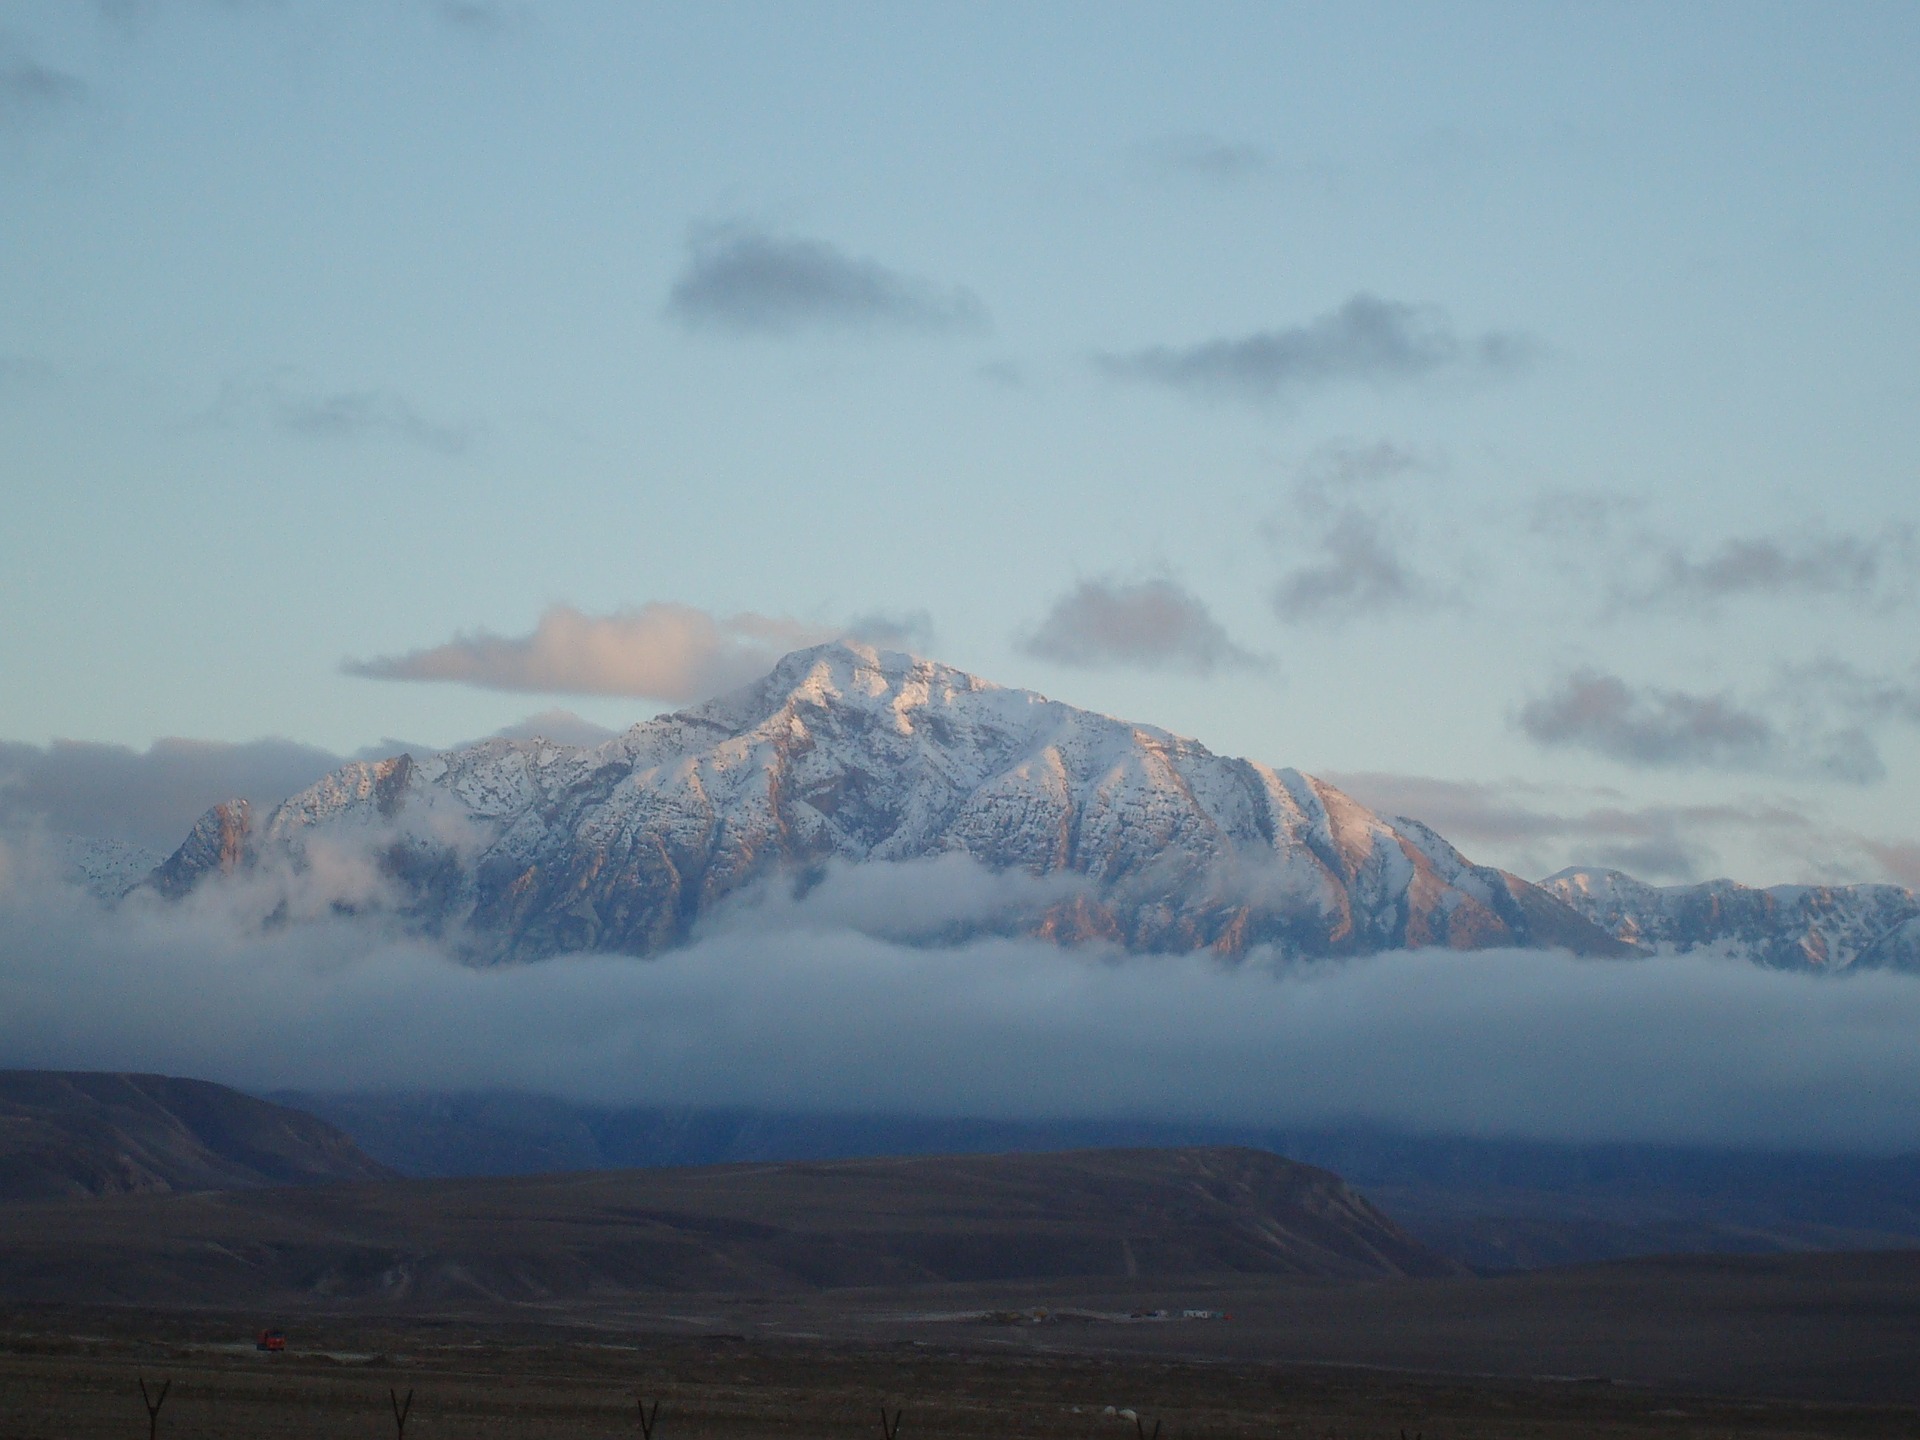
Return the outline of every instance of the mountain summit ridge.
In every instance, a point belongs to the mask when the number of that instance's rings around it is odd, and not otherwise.
[[[992,872],[1023,874],[1038,882],[1024,908],[986,927],[1068,941],[1107,939],[1138,950],[1243,952],[1263,944],[1293,955],[1344,955],[1420,946],[1556,945],[1589,954],[1627,953],[1627,947],[1538,887],[1467,859],[1422,823],[1381,818],[1330,785],[1298,771],[1217,755],[1195,740],[1084,710],[911,655],[841,640],[784,656],[764,679],[699,705],[642,723],[595,747],[499,738],[426,756],[350,763],[281,804],[257,826],[243,810],[216,807],[155,877],[167,894],[183,893],[211,874],[255,870],[276,859],[295,875],[343,845],[373,859],[359,903],[394,909],[430,930],[455,930],[486,959],[530,959],[579,949],[651,954],[685,941],[726,903],[762,882],[812,883],[833,867],[967,856]]]

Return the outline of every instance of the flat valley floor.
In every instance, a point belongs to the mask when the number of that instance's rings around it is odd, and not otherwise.
[[[264,1315],[27,1305],[0,1311],[0,1440],[87,1440],[147,1433],[138,1380],[172,1383],[156,1432],[166,1438],[395,1436],[389,1393],[414,1396],[405,1435],[420,1440],[641,1436],[636,1403],[659,1404],[654,1440],[882,1440],[881,1409],[901,1411],[900,1440],[1152,1440],[1319,1440],[1596,1436],[1899,1436],[1920,1432],[1920,1288],[1899,1257],[1854,1257],[1854,1264],[1690,1260],[1500,1278],[1327,1286],[1200,1282],[1150,1296],[1133,1287],[921,1287],[772,1299],[682,1296],[644,1312],[445,1316]],[[1229,1309],[1231,1320],[1130,1319],[1128,1305]],[[285,1323],[288,1351],[258,1353],[251,1338],[266,1323]]]

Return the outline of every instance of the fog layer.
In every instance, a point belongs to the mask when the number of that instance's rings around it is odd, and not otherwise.
[[[151,1070],[214,1079],[256,1090],[515,1089],[611,1103],[721,1105],[1005,1118],[1162,1118],[1279,1125],[1356,1122],[1447,1133],[1855,1149],[1909,1149],[1920,1142],[1920,979],[1880,972],[1821,979],[1696,956],[1601,962],[1533,951],[1416,952],[1302,966],[1260,957],[1229,967],[1208,956],[1146,956],[1001,938],[936,947],[894,939],[920,896],[948,935],[970,903],[998,913],[1016,882],[939,863],[826,883],[804,899],[738,907],[688,947],[653,960],[590,956],[479,970],[373,919],[325,918],[268,930],[239,919],[216,885],[176,905],[137,896],[110,910],[51,880],[26,854],[0,849],[0,1066]]]

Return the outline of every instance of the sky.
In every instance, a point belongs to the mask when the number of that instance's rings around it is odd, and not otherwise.
[[[1920,10],[1910,5],[542,5],[453,0],[7,0],[0,33],[0,814],[157,845],[230,790],[274,800],[346,755],[453,743],[523,725],[619,728],[748,679],[786,649],[850,633],[1335,781],[1375,807],[1426,819],[1473,856],[1536,878],[1569,863],[1618,865],[1651,880],[1920,880],[1920,380],[1911,337],[1920,332]]]

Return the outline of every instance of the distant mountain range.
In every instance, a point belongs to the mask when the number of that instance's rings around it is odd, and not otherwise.
[[[787,655],[765,679],[714,701],[644,723],[596,747],[504,738],[430,755],[351,763],[257,819],[242,800],[215,806],[145,883],[176,897],[215,876],[310,876],[344,853],[360,857],[361,892],[318,897],[329,906],[385,909],[485,960],[529,960],[581,949],[648,955],[687,941],[701,924],[769,882],[801,892],[838,868],[965,857],[1012,881],[989,915],[953,913],[941,902],[894,922],[909,940],[956,940],[983,933],[1027,934],[1065,943],[1103,938],[1137,950],[1337,956],[1422,947],[1551,946],[1593,956],[1710,946],[1772,967],[1920,966],[1920,901],[1903,887],[1648,886],[1616,871],[1568,870],[1539,885],[1470,860],[1419,820],[1383,817],[1309,774],[1215,754],[1193,740],[1062,704],[909,655],[839,642]],[[284,916],[316,902],[308,885],[269,898]]]
[[[1838,886],[1787,885],[1756,889],[1723,879],[1698,884],[1655,887],[1613,869],[1565,869],[1542,883],[1542,887],[1616,938],[1639,949],[1710,950],[1773,968],[1833,972],[1853,967],[1920,969],[1920,897],[1905,887],[1881,884]]]

